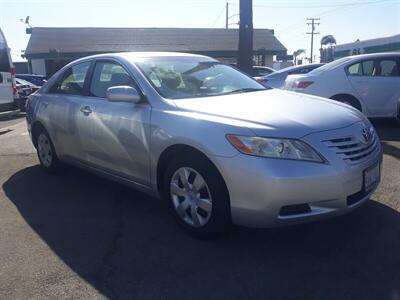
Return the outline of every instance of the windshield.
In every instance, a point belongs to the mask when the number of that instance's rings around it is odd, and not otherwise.
[[[162,57],[160,58],[146,58],[136,63],[157,91],[165,98],[175,99],[201,97],[213,96],[234,93],[248,92],[268,89],[246,75],[227,65],[214,61],[206,61],[193,57]]]

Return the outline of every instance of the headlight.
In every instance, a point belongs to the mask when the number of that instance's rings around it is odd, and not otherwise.
[[[236,149],[242,153],[250,155],[273,158],[303,160],[317,162],[324,162],[323,158],[307,144],[299,140],[275,138],[269,138],[233,135],[227,135],[228,140]]]

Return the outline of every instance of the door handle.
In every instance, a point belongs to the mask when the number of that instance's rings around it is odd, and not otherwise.
[[[49,102],[45,101],[42,102],[45,108],[46,107],[49,105]]]
[[[80,110],[82,112],[87,116],[88,115],[91,113],[92,113],[92,109],[88,106],[83,106],[85,107],[81,107]]]

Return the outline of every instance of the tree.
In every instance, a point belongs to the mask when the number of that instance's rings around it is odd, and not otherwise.
[[[321,38],[321,47],[320,52],[321,62],[325,62],[323,63],[329,62],[333,60],[333,47],[336,43],[336,40],[334,36],[332,35],[326,35]]]
[[[294,64],[297,65],[297,57],[301,55],[306,53],[305,49],[299,49],[293,52],[294,61]]]
[[[248,74],[252,74],[253,54],[253,25],[252,0],[240,0],[240,15],[239,32],[238,67],[243,71]]]
[[[336,40],[334,36],[332,35],[326,35],[321,38],[321,46],[326,46],[330,47],[334,44],[336,44]]]

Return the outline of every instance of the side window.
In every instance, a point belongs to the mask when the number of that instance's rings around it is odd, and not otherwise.
[[[348,73],[351,75],[359,75],[359,76],[363,75],[362,69],[362,65],[361,63],[357,63],[355,64],[354,64],[348,67]]]
[[[395,59],[382,59],[377,62],[377,69],[376,76],[393,77],[395,77],[400,76],[399,73],[399,67]]]
[[[51,88],[49,93],[56,93],[74,95],[84,95],[84,85],[85,79],[91,62],[85,62],[73,66],[65,71]]]
[[[370,61],[363,61],[362,64],[363,75],[366,76],[373,76],[374,72],[374,61],[372,60],[368,60]]]
[[[95,66],[90,86],[90,96],[105,98],[107,89],[114,86],[129,86],[136,87],[134,81],[124,68],[120,65],[116,63],[112,62],[97,62]]]

